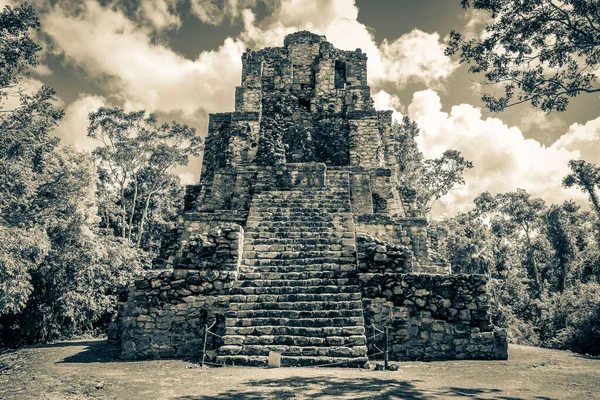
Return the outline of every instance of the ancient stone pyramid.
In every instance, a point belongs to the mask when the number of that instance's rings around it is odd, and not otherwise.
[[[241,86],[235,89],[235,112],[211,114],[199,186],[189,187],[179,228],[163,244],[163,257],[154,262],[159,269],[142,275],[122,295],[119,316],[112,337],[120,341],[123,358],[197,356],[207,349],[210,360],[231,365],[265,365],[270,351],[281,352],[283,365],[321,365],[362,366],[375,347],[369,327],[371,322],[392,325],[392,359],[504,358],[506,335],[491,325],[484,277],[448,275],[449,265],[434,265],[428,254],[427,219],[418,213],[410,193],[399,193],[396,181],[395,139],[391,133],[392,111],[375,111],[367,82],[367,57],[361,50],[339,51],[322,36],[303,31],[286,36],[283,47],[248,50],[243,54]]]

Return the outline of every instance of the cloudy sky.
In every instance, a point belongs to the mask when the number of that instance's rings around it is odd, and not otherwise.
[[[325,35],[337,48],[353,50],[360,47],[368,56],[369,80],[377,108],[396,110],[396,117],[407,114],[421,126],[419,144],[427,157],[437,157],[447,148],[460,150],[475,166],[465,175],[466,185],[448,194],[436,209],[437,214],[451,214],[469,209],[475,196],[487,190],[494,193],[522,188],[550,203],[556,203],[572,197],[582,204],[588,203],[583,193],[561,188],[560,181],[568,173],[567,160],[580,157],[600,165],[600,98],[596,95],[583,95],[573,101],[567,112],[547,115],[525,104],[494,116],[481,108],[476,76],[468,74],[465,67],[442,55],[448,35],[452,28],[470,35],[480,35],[487,16],[463,11],[458,0],[182,0],[32,0],[32,4],[39,10],[42,28],[37,40],[44,46],[42,65],[32,74],[32,84],[42,82],[56,89],[67,115],[55,134],[82,149],[92,149],[95,143],[86,137],[87,114],[102,105],[121,105],[128,110],[143,109],[159,112],[161,119],[185,122],[196,127],[200,135],[206,136],[208,113],[234,110],[234,87],[240,83],[241,55],[246,48],[258,49],[267,46],[281,46],[286,34],[303,29]],[[200,166],[195,159],[188,168],[179,172],[186,183],[197,182]],[[17,3],[0,0],[1,5]]]

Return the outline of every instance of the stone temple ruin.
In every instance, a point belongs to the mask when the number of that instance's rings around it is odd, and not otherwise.
[[[266,365],[269,351],[280,351],[282,366],[337,364],[341,366],[361,366],[383,345],[371,325],[389,327],[389,359],[394,360],[507,359],[507,334],[490,323],[490,300],[484,275],[451,275],[448,265],[434,265],[428,253],[427,218],[419,214],[409,193],[400,193],[397,189],[391,111],[375,111],[367,82],[367,56],[361,50],[341,51],[318,35],[303,31],[286,36],[283,47],[247,50],[242,57],[242,83],[235,91],[235,112],[211,114],[200,183],[189,188],[178,228],[163,244],[162,258],[120,294],[119,313],[110,330],[110,340],[119,344],[123,359],[200,356],[203,352],[205,326],[210,326],[205,356],[213,362],[238,365]]]

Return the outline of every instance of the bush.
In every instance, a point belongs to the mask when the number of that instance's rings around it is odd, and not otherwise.
[[[541,323],[543,340],[542,344],[546,347],[571,350],[576,352],[594,355],[600,355],[600,285],[594,282],[578,284],[571,289],[562,293],[557,293],[550,297],[543,313]]]

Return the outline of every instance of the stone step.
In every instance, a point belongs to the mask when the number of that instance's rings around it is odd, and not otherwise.
[[[356,265],[356,257],[348,257],[342,256],[340,257],[317,257],[307,258],[285,259],[242,259],[242,265],[257,267],[260,266],[278,266],[311,265],[328,263],[326,264],[344,264],[352,266]]]
[[[313,239],[330,239],[335,240],[350,239],[354,240],[354,233],[346,231],[337,231],[317,232],[313,230],[305,231],[293,230],[295,231],[289,230],[280,232],[280,235],[275,235],[271,232],[262,232],[255,228],[245,230],[245,239],[266,239],[271,240],[278,239],[282,240]]]
[[[269,200],[259,201],[253,200],[251,206],[250,213],[257,211],[286,211],[294,209],[300,209],[304,211],[308,210],[316,212],[321,212],[332,209],[337,209],[340,215],[345,215],[352,212],[351,204],[349,200],[339,201],[334,200],[312,199],[305,199],[293,201],[274,199]]]
[[[320,263],[309,265],[280,265],[258,266],[241,265],[239,270],[243,273],[279,272],[283,273],[290,272],[299,272],[322,271],[327,271],[351,273],[357,270],[357,265],[353,263],[344,264]]]
[[[236,295],[282,295],[287,294],[291,295],[304,294],[310,295],[319,294],[341,294],[356,293],[358,289],[354,286],[345,286],[332,285],[328,286],[316,286],[312,287],[292,286],[264,287],[233,287],[231,290],[231,294]]]
[[[353,309],[345,310],[340,310],[247,310],[229,311],[225,314],[227,318],[238,319],[246,319],[271,318],[279,320],[284,319],[327,319],[340,318],[363,317],[363,313],[362,309]]]
[[[343,357],[359,357],[367,355],[367,346],[350,346],[352,347],[340,346],[325,347],[315,346],[297,346],[275,345],[226,345],[219,348],[219,355],[238,355],[261,356],[268,356],[270,351],[275,351],[287,356],[314,356]]]
[[[292,226],[290,225],[306,227],[321,226],[325,228],[332,228],[330,227],[340,228],[345,227],[350,230],[352,229],[353,220],[339,218],[341,219],[329,217],[323,217],[319,219],[315,217],[310,217],[304,218],[300,216],[289,217],[285,216],[278,216],[272,217],[259,217],[248,219],[246,226],[248,227],[265,226],[271,226],[275,227],[282,226]]]
[[[309,279],[259,279],[238,281],[236,284],[237,287],[266,287],[289,286],[303,287],[310,286],[324,286],[333,285],[346,286],[356,284],[356,279],[346,278],[311,278]]]
[[[284,221],[279,221],[275,222],[269,221],[264,221],[262,222],[257,222],[253,223],[249,222],[246,226],[246,231],[258,231],[256,230],[265,231],[282,231],[280,230],[289,231],[302,232],[306,231],[313,232],[336,232],[340,230],[351,231],[348,228],[344,229],[344,225],[340,224],[320,222]]]
[[[344,207],[320,207],[316,205],[309,207],[283,207],[259,206],[253,209],[248,215],[249,218],[256,217],[260,217],[274,215],[283,215],[294,216],[299,215],[318,216],[316,217],[323,216],[334,215],[340,217],[352,218],[352,213]]]
[[[309,337],[343,337],[360,335],[365,336],[365,330],[364,326],[341,327],[303,327],[281,326],[270,326],[267,325],[263,326],[235,327],[225,327],[225,335],[251,335],[255,336],[268,335],[300,336]]]
[[[252,202],[267,203],[272,201],[277,202],[284,202],[305,203],[312,200],[318,200],[324,203],[344,203],[349,202],[349,194],[347,191],[331,192],[321,191],[323,192],[312,192],[308,191],[304,192],[289,192],[273,192],[269,193],[267,192],[257,193],[252,197]]]
[[[338,301],[357,301],[362,299],[361,295],[358,291],[358,288],[354,287],[352,292],[348,287],[348,291],[332,292],[322,292],[308,293],[306,287],[304,292],[296,293],[277,292],[273,290],[273,293],[261,293],[259,289],[278,289],[276,288],[252,288],[257,290],[255,290],[254,294],[232,294],[231,298],[231,302],[239,303],[278,302],[287,302]],[[318,289],[320,287],[314,287]]]
[[[244,273],[238,274],[238,281],[251,280],[293,280],[318,279],[348,278],[348,274],[343,271],[303,271],[299,272],[295,271],[285,272],[286,271],[274,272],[260,272]]]
[[[286,367],[315,366],[324,366],[358,368],[364,368],[368,361],[368,357],[358,357],[354,358],[318,356],[313,357],[281,356],[281,366]],[[260,367],[266,367],[268,364],[268,356],[225,355],[223,356],[218,356],[216,360],[218,364],[233,365],[238,365]]]
[[[226,318],[225,322],[225,326],[259,326],[264,325],[287,326],[316,327],[335,327],[356,326],[361,325],[365,322],[362,315],[360,316],[324,318],[288,318],[266,317],[244,318]]]
[[[345,272],[347,277],[356,276],[352,274],[358,269],[356,263],[333,263],[323,264],[318,262],[311,264],[302,264],[298,265],[293,263],[289,264],[283,262],[279,264],[261,265],[252,265],[244,264],[240,265],[240,272],[245,273],[280,272],[282,273],[289,272],[316,271],[330,271]]]
[[[319,220],[344,219],[352,220],[353,215],[349,212],[334,212],[330,209],[324,210],[309,208],[298,210],[289,207],[285,208],[279,208],[271,210],[267,210],[262,208],[254,209],[248,216],[248,220],[270,218],[305,218]]]
[[[287,191],[265,191],[257,193],[253,196],[253,199],[262,200],[267,200],[276,199],[280,200],[295,199],[309,199],[313,198],[322,199],[342,199],[349,195],[348,190],[343,189],[333,190],[330,188],[323,188],[319,190],[310,190],[310,189],[298,191],[293,190]]]
[[[334,246],[338,245],[345,246],[355,246],[355,242],[354,238],[347,238],[345,239],[325,237],[327,238],[276,238],[267,238],[253,237],[246,240],[244,248],[247,246],[281,245],[288,246]]]
[[[265,259],[272,260],[285,260],[308,259],[312,259],[319,258],[317,259],[330,258],[335,259],[343,257],[355,257],[355,249],[348,249],[348,251],[329,251],[325,250],[319,251],[320,250],[308,251],[244,251],[242,257],[245,260],[261,260]]]
[[[298,301],[294,302],[255,302],[231,303],[229,309],[231,311],[258,310],[313,310],[317,311],[326,310],[362,310],[362,305],[361,301],[346,301],[328,302],[320,301],[302,302]]]
[[[229,335],[224,338],[223,345],[274,345],[297,346],[305,347],[310,346],[315,346],[319,347],[328,346],[342,346],[346,347],[355,346],[364,346],[367,345],[365,335],[336,336],[324,337],[299,336],[287,335],[262,335],[258,336],[250,335]]]
[[[278,244],[280,243],[262,244],[257,244],[250,241],[244,245],[243,252],[285,252],[308,251],[356,251],[356,247],[352,245],[333,244],[328,241],[327,243],[314,243],[312,244],[300,243]]]

